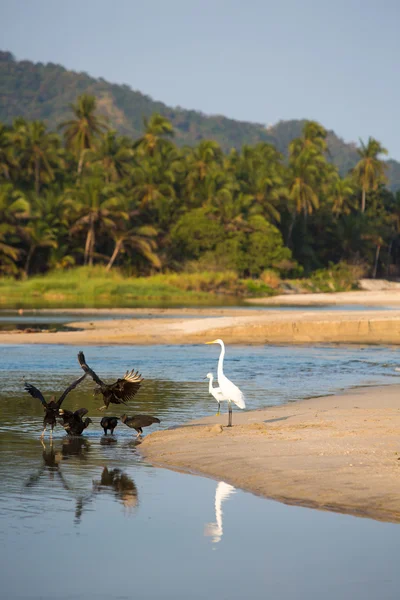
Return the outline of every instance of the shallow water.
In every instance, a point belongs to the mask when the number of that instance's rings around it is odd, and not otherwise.
[[[230,484],[154,468],[142,460],[129,429],[120,424],[114,438],[103,436],[99,426],[99,399],[92,396],[92,385],[87,380],[64,401],[67,409],[87,406],[94,422],[80,438],[66,438],[61,428],[56,429],[54,443],[38,440],[43,415],[40,403],[23,392],[23,380],[36,384],[46,396],[59,391],[80,373],[75,348],[68,346],[14,346],[0,347],[1,406],[0,439],[0,554],[2,598],[84,600],[128,598],[203,598],[356,599],[398,598],[400,579],[398,568],[399,526],[280,504],[231,488]],[[399,364],[397,348],[328,346],[280,347],[228,347],[225,371],[246,392],[249,409],[323,393],[332,393],[351,386],[400,382],[393,369]],[[210,370],[215,370],[219,348],[206,346],[102,347],[83,347],[88,363],[106,379],[121,375],[129,366],[140,370],[147,379],[128,412],[147,412],[159,416],[165,428],[215,411],[215,403],[207,394],[207,382],[201,378]]]

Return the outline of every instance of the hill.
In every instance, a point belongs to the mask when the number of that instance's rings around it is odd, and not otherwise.
[[[70,118],[69,104],[75,101],[77,96],[83,93],[90,93],[97,97],[100,111],[108,117],[110,124],[122,134],[135,138],[141,135],[143,128],[143,117],[149,117],[152,113],[157,112],[168,118],[173,124],[176,134],[176,142],[180,145],[194,145],[202,139],[212,139],[217,141],[226,152],[233,147],[239,149],[245,144],[252,145],[262,141],[274,144],[285,155],[289,142],[295,137],[300,136],[304,121],[300,120],[282,121],[272,127],[267,128],[261,124],[233,120],[219,115],[208,116],[198,111],[170,107],[124,85],[112,84],[101,78],[96,79],[87,74],[70,71],[59,65],[51,63],[33,63],[29,61],[16,61],[10,52],[0,52],[0,121],[11,123],[14,118],[21,116],[31,120],[35,119],[44,120],[50,128],[55,129],[59,123]],[[355,145],[346,143],[333,132],[329,130],[328,145],[331,159],[343,175],[355,165],[358,159]],[[391,190],[400,189],[400,163],[390,159],[388,163],[388,173]]]

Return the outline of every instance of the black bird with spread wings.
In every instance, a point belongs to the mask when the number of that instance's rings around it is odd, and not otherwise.
[[[86,374],[90,375],[97,385],[95,389],[95,394],[103,394],[104,405],[97,410],[103,410],[108,408],[109,404],[125,404],[136,395],[143,380],[142,375],[133,370],[127,371],[123,378],[118,379],[113,384],[107,384],[101,380],[93,370],[87,365],[84,354],[81,350],[78,354],[78,360],[82,368]]]
[[[40,400],[45,410],[45,415],[43,421],[44,428],[40,437],[43,438],[46,431],[47,425],[49,425],[51,429],[50,433],[50,437],[52,437],[53,430],[56,423],[56,419],[59,415],[59,410],[66,396],[84,380],[86,376],[86,372],[84,375],[74,381],[67,387],[57,401],[53,395],[48,403],[38,388],[26,382],[24,385],[25,389],[32,397]]]

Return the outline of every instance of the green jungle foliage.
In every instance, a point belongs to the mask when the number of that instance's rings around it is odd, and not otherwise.
[[[134,140],[113,130],[100,112],[95,96],[83,94],[70,105],[55,134],[43,122],[16,117],[11,125],[0,123],[0,275],[19,278],[96,265],[108,272],[118,267],[122,280],[113,287],[114,295],[126,293],[139,298],[139,282],[129,293],[126,278],[152,275],[165,278],[153,281],[153,294],[159,284],[162,298],[164,284],[182,290],[182,282],[201,286],[185,290],[202,294],[224,288],[230,293],[273,294],[279,280],[311,275],[312,289],[341,289],[351,287],[353,265],[370,276],[396,274],[399,250],[400,194],[386,189],[386,163],[379,158],[387,151],[372,137],[357,149],[358,162],[348,174],[341,176],[337,168],[327,160],[327,132],[317,122],[305,121],[301,134],[288,144],[287,159],[272,145],[264,141],[225,153],[215,140],[202,140],[193,147],[175,145],[172,123],[158,112],[144,118],[142,135]],[[65,277],[65,290],[73,284]],[[88,280],[90,270],[80,275]]]
[[[16,61],[10,52],[0,52],[0,121],[10,125],[16,117],[22,117],[28,120],[44,120],[50,130],[55,131],[60,123],[70,118],[69,106],[79,95],[86,94],[95,96],[99,113],[106,117],[110,127],[120,134],[136,139],[144,134],[143,117],[149,118],[153,113],[157,113],[169,120],[174,128],[176,144],[181,147],[185,145],[194,146],[204,139],[217,141],[224,153],[234,148],[240,151],[244,145],[255,145],[261,142],[270,143],[287,158],[289,145],[294,138],[300,137],[305,124],[304,120],[283,121],[268,127],[262,124],[236,121],[219,115],[207,116],[198,111],[170,107],[124,85],[112,84],[101,78],[97,79],[86,74],[73,72],[53,63],[44,64],[27,61]],[[327,133],[328,160],[337,166],[341,175],[346,175],[358,162],[357,150],[354,144],[347,144],[331,131]],[[400,188],[400,163],[390,159],[387,163],[387,174],[390,189],[394,191]]]

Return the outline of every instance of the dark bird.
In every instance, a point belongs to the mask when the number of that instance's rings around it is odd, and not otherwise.
[[[120,417],[122,422],[129,427],[134,429],[138,432],[136,437],[139,438],[143,432],[142,428],[147,427],[155,423],[160,423],[160,420],[158,418],[148,415],[144,415],[140,414],[130,417],[125,414]]]
[[[89,417],[84,420],[82,418],[89,410],[85,408],[81,408],[74,412],[61,409],[59,411],[59,415],[62,419],[62,425],[66,431],[68,435],[81,435],[82,433],[88,426],[92,421]]]
[[[100,424],[101,426],[104,430],[106,436],[109,428],[111,432],[111,435],[113,435],[114,431],[118,424],[118,418],[114,417],[103,417],[101,420]]]
[[[78,354],[78,360],[82,368],[86,374],[90,375],[97,385],[94,391],[95,394],[103,394],[104,406],[100,407],[99,410],[107,409],[110,403],[115,404],[126,404],[128,400],[132,399],[138,391],[143,380],[142,375],[133,370],[127,371],[123,378],[118,379],[113,384],[107,384],[103,382],[91,368],[87,365],[84,354],[81,350]]]
[[[71,390],[72,391],[86,376],[86,372],[84,375],[77,379],[68,386],[57,401],[53,395],[48,403],[46,401],[39,389],[32,385],[25,382],[24,388],[31,396],[40,400],[45,410],[45,415],[43,421],[44,429],[40,437],[43,438],[48,424],[51,428],[50,437],[52,437],[53,430],[56,423],[56,419],[59,414],[59,410],[64,400]]]

